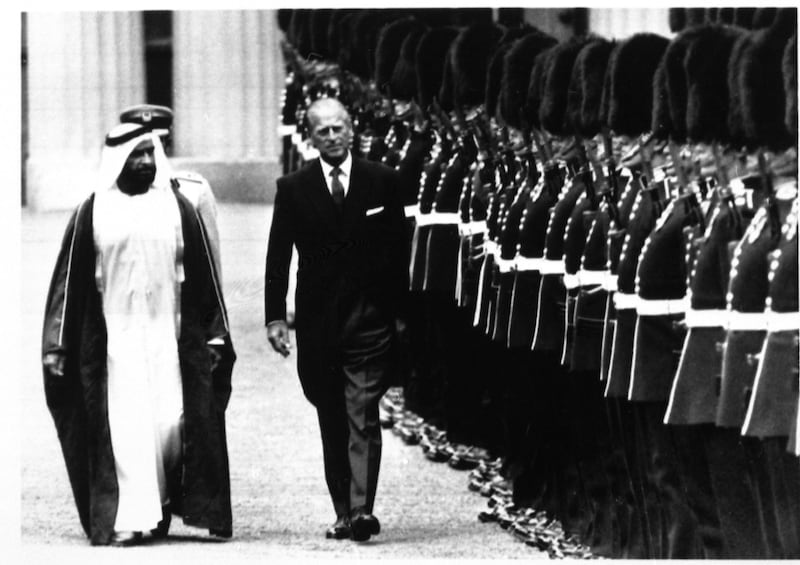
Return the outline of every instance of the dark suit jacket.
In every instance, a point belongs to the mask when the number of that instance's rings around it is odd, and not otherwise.
[[[347,314],[347,305],[355,298],[366,298],[384,314],[389,324],[401,313],[408,282],[408,271],[403,208],[399,176],[395,171],[383,165],[354,157],[349,187],[343,212],[339,213],[327,188],[319,160],[315,160],[296,172],[278,179],[266,264],[265,306],[266,322],[285,319],[289,269],[293,243],[298,248],[299,260],[295,301],[295,324],[298,349],[298,372],[305,395],[314,405],[330,388],[330,365],[335,362],[338,337]]]

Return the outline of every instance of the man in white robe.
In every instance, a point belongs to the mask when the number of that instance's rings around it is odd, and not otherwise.
[[[196,210],[172,189],[169,167],[158,136],[151,127],[134,124],[121,124],[106,137],[98,188],[89,200],[94,257],[94,277],[106,333],[106,357],[108,430],[118,491],[110,544],[115,545],[134,545],[142,539],[142,532],[152,531],[155,536],[167,535],[171,503],[178,509],[181,503],[170,500],[169,477],[181,472],[183,446],[182,429],[185,389],[182,366],[188,363],[182,356],[182,288],[184,280],[184,251],[185,216],[194,212],[199,243],[191,248],[200,249],[203,274],[209,276],[215,299],[213,320],[220,313],[224,324],[206,330],[207,348],[203,362],[213,372],[228,330],[208,239]],[[45,347],[43,355],[44,370],[52,376],[64,378],[69,353],[66,347]],[[61,342],[67,307],[72,254],[70,250],[62,300],[48,300],[48,312],[59,312],[54,306],[63,305],[63,315],[52,317]],[[219,528],[205,518],[210,530],[228,532],[229,525]],[[47,317],[45,327],[45,343],[51,326]],[[224,475],[227,482],[227,458],[224,454]],[[204,377],[204,388],[214,389]],[[196,348],[188,354],[198,358]]]

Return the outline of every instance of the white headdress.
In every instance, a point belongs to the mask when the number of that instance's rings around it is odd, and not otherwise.
[[[101,154],[101,162],[95,192],[107,190],[114,188],[117,180],[129,156],[139,143],[146,140],[152,141],[154,148],[154,158],[156,171],[152,186],[158,189],[170,189],[171,169],[159,137],[159,131],[153,129],[147,125],[124,123],[114,127],[107,135]]]

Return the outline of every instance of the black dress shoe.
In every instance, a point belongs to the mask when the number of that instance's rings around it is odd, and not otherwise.
[[[347,539],[351,537],[351,529],[350,520],[346,517],[338,517],[335,523],[326,530],[325,535],[326,539]]]
[[[167,508],[162,508],[162,520],[158,522],[157,527],[151,530],[151,534],[154,539],[163,539],[167,538],[170,525],[171,521],[171,514]]]
[[[112,535],[110,545],[116,547],[128,547],[140,544],[143,538],[141,531],[115,531]]]
[[[351,539],[355,541],[368,541],[372,535],[376,535],[380,533],[380,522],[373,514],[355,514],[351,519],[351,524],[352,534]]]
[[[232,537],[232,529],[223,529],[211,528],[207,531],[209,531],[209,535],[219,538],[223,538],[227,539]]]

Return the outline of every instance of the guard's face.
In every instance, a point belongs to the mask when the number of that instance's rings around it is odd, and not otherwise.
[[[154,155],[154,146],[152,140],[144,140],[137,145],[128,157],[122,170],[120,177],[137,186],[149,186],[154,180],[156,171]]]
[[[345,158],[353,136],[352,128],[346,115],[338,108],[323,106],[316,109],[309,117],[311,127],[310,136],[313,146],[320,152],[320,156],[325,160],[331,162],[339,162]]]

